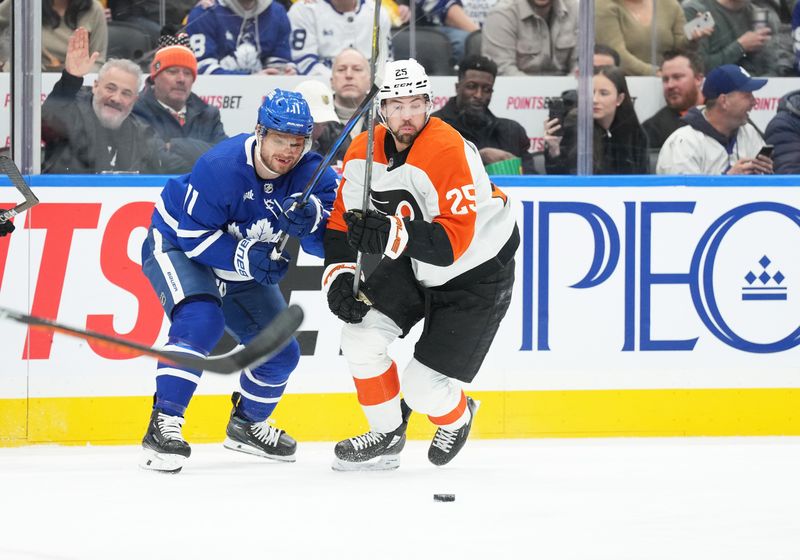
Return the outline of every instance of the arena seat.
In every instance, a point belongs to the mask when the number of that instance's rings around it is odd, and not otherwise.
[[[429,75],[454,75],[452,48],[449,38],[434,27],[423,27],[417,26],[415,32],[416,51],[415,58],[425,69]],[[410,57],[410,35],[409,28],[405,27],[395,34],[392,39],[395,59],[405,59]]]

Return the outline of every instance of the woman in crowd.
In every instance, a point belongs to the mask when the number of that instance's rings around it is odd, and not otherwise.
[[[606,44],[619,52],[621,59],[621,66],[627,75],[635,76],[656,74],[662,53],[668,50],[690,47],[690,41],[685,34],[684,27],[686,23],[684,12],[678,0],[597,0],[595,19],[596,42]],[[691,41],[693,43],[712,32],[714,28],[707,28],[693,33]],[[654,33],[656,40],[656,52],[657,60],[652,60],[652,45]]]
[[[94,71],[99,70],[106,58],[108,42],[108,28],[103,6],[98,0],[42,0],[42,72],[60,72],[63,68],[69,38],[78,26],[89,30],[90,39],[89,52],[99,52],[100,55],[96,61]],[[12,0],[4,0],[0,5],[0,32],[2,32],[2,50],[5,54],[3,62],[7,62],[10,39],[10,25]]]
[[[610,66],[596,67],[593,79],[593,174],[648,174],[647,140],[634,110],[623,71],[619,68]],[[566,116],[563,124],[556,118],[545,122],[545,165],[548,174],[575,174],[577,169],[577,110],[573,109]]]

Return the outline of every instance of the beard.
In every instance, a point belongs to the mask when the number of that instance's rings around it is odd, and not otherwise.
[[[103,127],[116,130],[120,128],[130,113],[130,111],[119,110],[119,113],[108,114],[106,113],[107,109],[104,103],[96,96],[94,96],[92,102],[94,111],[98,119]]]

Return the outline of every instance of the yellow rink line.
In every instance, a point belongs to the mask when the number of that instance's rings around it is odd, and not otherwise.
[[[473,431],[473,437],[496,438],[660,436],[800,435],[800,388],[772,388],[768,389],[699,389],[470,392],[482,402]],[[131,444],[141,440],[149,415],[152,397],[77,397],[66,398],[0,399],[0,447],[44,443],[77,444]],[[274,416],[277,424],[300,441],[334,441],[366,431],[366,423],[353,393],[331,394],[286,394]],[[229,396],[201,396],[194,398],[187,414],[184,435],[191,442],[222,442],[230,408]],[[423,415],[415,414],[411,420],[408,434],[412,440],[432,437],[433,428]]]

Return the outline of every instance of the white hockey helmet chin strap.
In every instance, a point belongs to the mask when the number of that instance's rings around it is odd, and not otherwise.
[[[263,138],[265,137],[269,130],[261,125],[256,125],[255,133],[256,139],[256,160],[266,169],[268,173],[272,174],[273,178],[281,175],[281,174],[271,169],[264,161],[261,154],[261,143]],[[292,165],[292,170],[299,162],[311,149],[313,141],[310,135],[305,138],[304,147],[302,152],[293,166]]]

